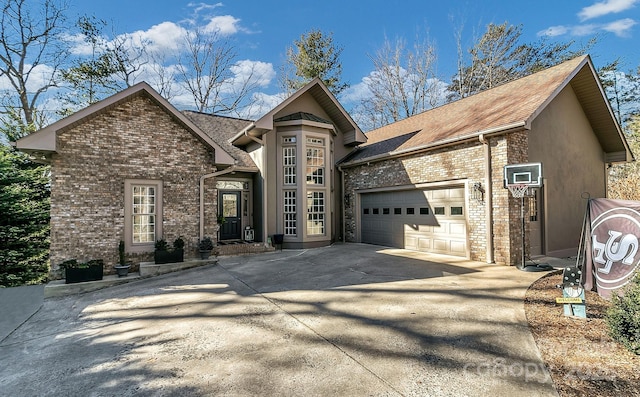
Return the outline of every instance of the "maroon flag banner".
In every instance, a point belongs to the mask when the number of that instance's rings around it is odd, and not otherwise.
[[[584,286],[587,290],[596,290],[600,296],[609,299],[614,291],[619,294],[623,294],[621,288],[626,285],[640,268],[640,202],[633,201],[602,199],[590,199],[588,209],[588,224],[589,230],[586,234],[586,268],[584,272],[585,279]]]

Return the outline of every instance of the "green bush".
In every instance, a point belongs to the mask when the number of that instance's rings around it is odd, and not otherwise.
[[[640,272],[638,272],[630,283],[625,288],[625,293],[623,297],[616,295],[612,298],[612,306],[607,312],[606,318],[609,329],[609,333],[613,339],[623,344],[627,349],[636,354],[640,355]]]
[[[49,270],[49,198],[50,192],[49,167],[31,162],[26,154],[18,152],[0,142],[0,287],[8,287],[46,282]]]

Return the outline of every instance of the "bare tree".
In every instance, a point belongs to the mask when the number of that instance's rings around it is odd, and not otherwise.
[[[14,95],[3,96],[1,112],[15,114],[16,109],[19,109],[24,124],[27,128],[23,134],[28,133],[27,129],[33,129],[43,125],[44,119],[38,114],[36,106],[41,95],[51,88],[58,85],[58,74],[67,56],[67,49],[59,39],[63,27],[66,5],[54,0],[44,0],[40,2],[21,0],[4,0],[2,7],[2,16],[0,20],[0,78],[5,79],[14,91]]]
[[[168,57],[163,53],[151,53],[149,57],[150,62],[147,64],[150,74],[150,82],[158,91],[160,95],[169,101],[171,101],[175,94],[174,88],[176,79],[177,67],[173,66],[166,66]]]
[[[640,189],[637,188],[640,184],[640,164],[633,162],[632,163],[618,164],[612,166],[609,170],[609,176],[608,197],[616,199],[635,200],[640,200]],[[636,114],[629,117],[629,120],[625,127],[625,133],[631,149],[636,156],[640,153],[640,114]]]
[[[360,102],[357,111],[363,124],[368,128],[376,128],[417,114],[435,106],[443,101],[442,84],[437,77],[436,68],[437,56],[435,46],[427,39],[422,39],[418,37],[412,49],[407,49],[405,40],[400,38],[392,42],[385,38],[383,45],[374,55],[370,57],[374,65],[374,70],[364,81],[371,95]]]
[[[502,25],[489,24],[484,34],[474,42],[473,46],[467,51],[469,57],[467,60],[462,44],[462,31],[461,27],[455,34],[458,54],[457,71],[448,89],[454,94],[449,99],[463,98],[473,94],[490,88],[520,76],[516,71],[519,65],[520,55],[523,49],[517,44],[522,32],[522,27],[510,25],[505,21]]]
[[[146,52],[146,42],[135,44],[132,36],[128,34],[116,35],[112,41],[108,44],[107,51],[114,70],[114,74],[116,78],[116,82],[125,86],[121,88],[127,88],[137,83],[137,77],[148,62],[149,57]]]
[[[233,46],[224,38],[217,33],[206,33],[201,30],[197,30],[186,37],[186,55],[178,55],[178,77],[192,96],[196,109],[201,112],[227,112],[233,110],[233,104],[226,103],[224,95],[225,82],[233,77],[230,69],[233,64],[236,55]]]

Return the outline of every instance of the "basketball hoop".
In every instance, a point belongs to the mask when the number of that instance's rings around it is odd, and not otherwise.
[[[513,197],[518,198],[523,198],[527,193],[529,186],[530,185],[524,184],[508,184],[507,187],[511,193]]]

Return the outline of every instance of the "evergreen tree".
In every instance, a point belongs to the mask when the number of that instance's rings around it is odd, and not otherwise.
[[[338,95],[350,85],[341,81],[342,65],[339,58],[344,48],[338,46],[333,42],[333,33],[325,34],[319,30],[312,30],[306,34],[303,34],[300,39],[295,41],[293,46],[287,49],[287,62],[283,69],[282,84],[284,89],[290,93],[302,87],[314,78],[319,77],[334,95]]]
[[[46,281],[49,268],[48,261],[49,239],[49,199],[50,195],[49,172],[49,167],[31,162],[26,154],[18,152],[7,146],[0,144],[0,287],[7,287],[28,284],[34,284]]]

